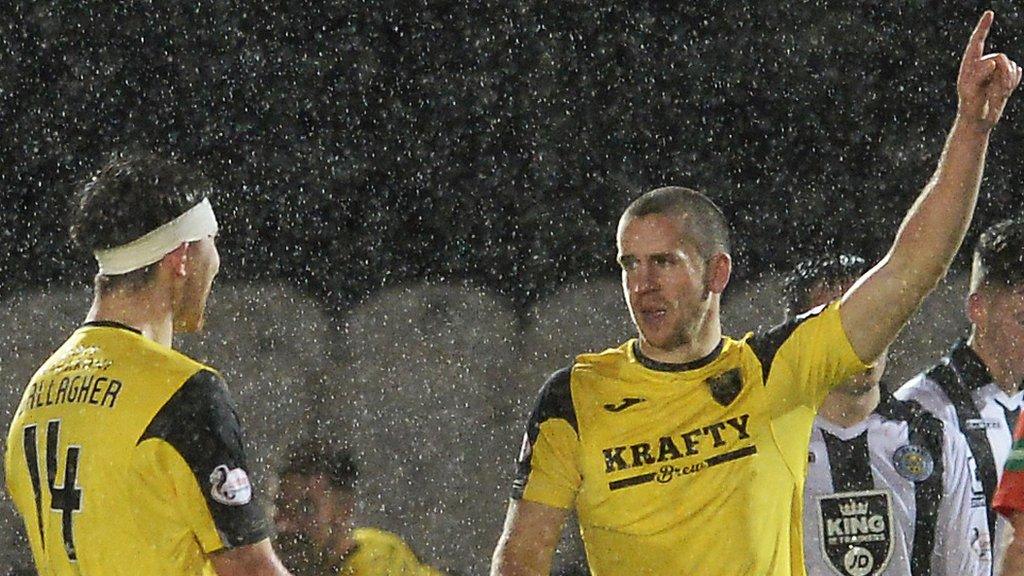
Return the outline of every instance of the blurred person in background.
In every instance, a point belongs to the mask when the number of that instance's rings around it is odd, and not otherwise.
[[[831,388],[864,371],[884,352],[907,320],[943,276],[962,241],[973,214],[990,135],[1021,76],[1020,68],[1004,55],[984,55],[984,43],[994,16],[986,11],[974,31],[963,55],[957,82],[958,112],[936,172],[907,214],[887,255],[836,302],[763,333],[738,339],[723,338],[719,313],[721,295],[728,283],[732,266],[728,223],[718,207],[699,192],[675,187],[653,190],[634,201],[622,215],[616,235],[624,296],[639,336],[603,353],[579,355],[571,367],[556,372],[544,385],[527,423],[504,527],[492,559],[492,575],[547,575],[566,516],[576,510],[592,574],[739,576],[787,576],[804,573],[802,507],[809,438],[815,414]]]
[[[1001,563],[1003,549],[1009,537],[1007,521],[991,508],[992,499],[1011,449],[1012,439],[1024,395],[1020,389],[1024,373],[1024,220],[1018,218],[1000,222],[986,229],[978,239],[974,251],[966,313],[971,325],[969,335],[954,342],[946,356],[937,364],[905,383],[895,394],[897,398],[917,401],[926,409],[947,422],[947,426],[963,435],[969,446],[975,476],[976,498],[986,506],[997,566]]]
[[[22,518],[38,573],[49,575],[287,575],[269,544],[270,522],[254,498],[241,429],[228,388],[219,372],[172,349],[174,334],[198,331],[203,325],[206,301],[221,262],[214,242],[218,227],[210,200],[211,185],[194,169],[172,159],[146,154],[131,154],[114,158],[81,189],[71,222],[71,236],[78,245],[93,253],[99,265],[93,303],[84,322],[36,372],[25,391],[8,432],[5,457],[6,485]]]
[[[822,404],[812,428],[804,500],[804,552],[809,576],[880,574],[898,576],[953,575],[987,576],[991,570],[991,550],[984,502],[973,502],[973,479],[966,442],[956,430],[945,430],[941,421],[914,402],[897,400],[880,386],[887,360],[884,353],[869,371],[851,377],[831,391]],[[866,270],[866,260],[851,254],[808,259],[798,264],[786,281],[787,319],[841,297]]]
[[[286,563],[300,576],[442,576],[440,572],[421,562],[399,536],[379,529],[355,526],[356,498],[357,467],[347,451],[333,449],[319,442],[309,441],[292,447],[288,461],[279,474],[280,481],[276,502],[277,545]]]

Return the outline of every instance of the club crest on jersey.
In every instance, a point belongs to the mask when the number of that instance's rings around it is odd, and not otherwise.
[[[820,517],[820,540],[825,561],[840,576],[876,576],[885,570],[893,552],[893,529],[891,497],[888,491],[874,490],[860,492],[831,494],[819,497],[818,502]]]
[[[714,400],[723,406],[728,406],[736,399],[742,390],[743,383],[739,369],[733,369],[718,376],[707,380],[709,390]]]
[[[219,465],[214,469],[209,478],[211,485],[210,493],[214,500],[222,504],[230,506],[240,506],[250,503],[252,492],[251,484],[245,471],[240,468],[229,469],[226,465]]]
[[[912,444],[907,444],[897,449],[892,456],[893,464],[897,472],[904,478],[913,482],[921,482],[929,478],[934,470],[934,461],[932,455],[925,448]]]

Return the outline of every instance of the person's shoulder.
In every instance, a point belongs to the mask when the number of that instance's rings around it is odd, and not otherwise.
[[[171,348],[167,348],[165,353],[167,362],[180,366],[183,371],[191,374],[208,373],[218,380],[223,380],[223,377],[217,369],[178,350]]]
[[[373,566],[382,573],[393,574],[442,574],[426,564],[406,541],[396,534],[381,529],[369,527],[360,527],[353,530],[353,537],[357,545],[356,554],[362,557],[361,561],[353,558],[353,562],[360,563],[365,567]],[[386,559],[387,565],[378,564]]]
[[[362,547],[398,547],[407,548],[407,545],[401,537],[396,534],[382,529],[371,527],[358,527],[353,532],[353,537],[357,544]]]
[[[632,339],[615,347],[609,348],[599,352],[592,352],[580,354],[576,357],[574,362],[571,368],[586,371],[599,371],[613,369],[630,360],[632,356],[631,349],[635,340]]]
[[[558,419],[567,421],[575,430],[577,426],[576,412],[573,401],[571,379],[574,366],[568,366],[553,373],[546,379],[537,396],[530,418],[531,425],[538,426],[549,419]]]
[[[889,423],[905,423],[915,426],[925,426],[941,431],[943,424],[942,420],[935,415],[916,400],[899,398],[887,392],[883,392],[878,405],[874,411],[875,415],[881,418],[882,422]]]
[[[572,363],[558,370],[550,375],[545,382],[541,392],[542,396],[570,397],[574,382],[585,380],[589,377],[604,378],[614,378],[620,375],[625,367],[633,361],[632,347],[635,340],[629,340],[621,345],[598,352],[578,354]]]
[[[226,384],[218,373],[199,365],[197,370],[182,382],[181,386],[167,399],[155,414],[140,438],[140,442],[148,438],[177,439],[181,441],[206,434],[211,431],[238,427],[234,402]]]
[[[770,364],[775,355],[782,347],[801,327],[814,324],[833,322],[839,325],[839,300],[818,306],[770,327],[766,330],[747,333],[741,341],[749,347],[763,364]],[[828,342],[820,342],[824,345],[831,344]],[[816,339],[820,341],[820,333]]]
[[[941,418],[948,417],[946,413],[951,406],[951,401],[941,385],[930,376],[930,372],[926,371],[918,374],[908,380],[893,393],[898,400],[916,402],[933,414]]]
[[[389,558],[391,562],[397,562],[402,565],[419,564],[419,560],[413,550],[401,537],[394,533],[377,528],[367,527],[360,527],[353,530],[353,538],[357,545],[357,553],[368,559],[374,559]]]
[[[177,374],[176,378],[181,382],[175,396],[185,395],[190,396],[203,395],[208,396],[221,397],[226,390],[226,385],[223,375],[215,368],[176,349],[149,341],[155,353],[160,355],[162,361],[158,363],[154,361],[147,369],[164,370],[169,374]]]

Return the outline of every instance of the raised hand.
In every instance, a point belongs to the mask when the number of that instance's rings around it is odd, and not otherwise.
[[[1022,69],[1004,53],[984,54],[984,45],[994,19],[994,12],[986,11],[982,16],[973,33],[964,52],[959,72],[957,86],[959,101],[959,119],[976,124],[983,129],[991,129],[999,120],[1009,97],[1021,81]]]

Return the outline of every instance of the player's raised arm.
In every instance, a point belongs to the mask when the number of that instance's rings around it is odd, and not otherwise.
[[[986,11],[977,25],[964,52],[957,81],[958,112],[935,173],[906,216],[887,255],[857,282],[845,296],[840,310],[843,326],[855,351],[862,360],[869,361],[881,354],[924,298],[944,276],[970,224],[983,171],[990,132],[999,120],[1009,97],[1021,80],[1021,68],[1004,54],[984,54],[984,44],[994,18],[992,11]]]

